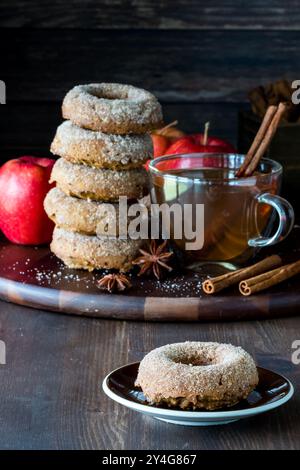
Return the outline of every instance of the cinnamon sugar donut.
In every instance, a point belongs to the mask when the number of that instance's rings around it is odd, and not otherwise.
[[[83,234],[90,235],[113,235],[109,230],[115,227],[116,230],[114,235],[118,236],[119,234],[119,204],[113,203],[106,203],[95,201],[90,201],[70,196],[68,196],[58,188],[54,187],[48,193],[44,201],[44,207],[48,216],[58,227],[62,228]],[[141,210],[141,216],[148,220],[148,215]],[[128,224],[132,218],[128,216]]]
[[[118,171],[106,169],[98,169],[82,164],[73,164],[61,158],[54,165],[51,175],[51,183],[56,182],[58,188],[62,190],[65,194],[85,199],[108,201],[118,201],[119,196],[127,196],[128,199],[140,199],[149,192],[149,179],[147,171],[143,167],[135,169]]]
[[[140,364],[136,384],[141,387],[147,399],[153,404],[166,405],[172,407],[179,407],[183,409],[206,409],[211,410],[232,406],[248,396],[258,383],[258,374],[254,361],[250,355],[240,347],[236,347],[230,344],[224,344],[209,342],[185,342],[165,345],[152,351],[144,357]]]
[[[77,126],[70,121],[64,121],[57,129],[55,137],[51,145],[51,152],[74,163],[84,163],[98,168],[119,169],[127,169],[136,168],[140,166],[149,159],[153,158],[153,149],[152,140],[149,134],[133,135],[115,135],[83,129]]]
[[[132,261],[138,256],[140,247],[144,244],[143,240],[124,239],[84,235],[57,227],[55,227],[53,234],[53,239],[50,247],[52,252],[65,263],[68,267],[78,269],[85,269],[91,271],[95,269],[116,269],[124,272],[129,271],[132,267]]]
[[[68,92],[64,99],[62,107],[62,114],[65,119],[69,119],[74,123],[81,127],[110,134],[138,134],[147,132],[162,126],[162,114],[161,107],[157,99],[148,91],[128,85],[113,83],[101,83],[99,84],[89,84],[76,86]]]

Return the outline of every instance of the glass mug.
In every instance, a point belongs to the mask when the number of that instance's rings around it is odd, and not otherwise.
[[[152,184],[151,195],[153,203],[160,204],[166,203],[169,207],[178,202],[183,209],[183,204],[190,204],[194,207],[198,204],[204,204],[204,239],[202,248],[198,250],[187,250],[185,237],[175,238],[175,229],[171,222],[170,237],[183,254],[186,264],[218,263],[230,268],[235,268],[252,257],[260,248],[278,243],[286,237],[292,229],[294,221],[294,212],[290,203],[278,195],[281,186],[282,172],[282,165],[270,159],[262,159],[257,172],[252,176],[248,177],[236,178],[235,173],[244,160],[245,156],[237,154],[187,154],[160,157],[152,161],[149,166]],[[195,228],[195,220],[190,221]],[[193,211],[191,217],[196,217]],[[276,217],[278,221],[276,229]]]

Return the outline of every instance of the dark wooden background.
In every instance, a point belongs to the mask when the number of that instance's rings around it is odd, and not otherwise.
[[[48,155],[50,142],[60,120],[60,103],[67,90],[78,83],[106,81],[128,82],[152,90],[163,103],[166,122],[178,118],[181,126],[188,131],[199,130],[207,120],[211,120],[213,132],[236,142],[237,110],[247,105],[247,91],[254,86],[284,77],[291,79],[300,79],[299,45],[300,41],[300,2],[293,0],[253,0],[249,2],[238,0],[67,0],[1,0],[0,15],[1,51],[0,78],[7,83],[7,106],[0,106],[0,160],[20,154]]]

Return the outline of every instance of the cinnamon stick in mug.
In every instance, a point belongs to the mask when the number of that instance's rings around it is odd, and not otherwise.
[[[235,176],[239,177],[243,175],[254,157],[264,138],[277,111],[277,106],[269,106],[266,112],[260,127],[253,141],[251,146],[246,155],[245,159],[243,163],[237,172]]]
[[[252,176],[262,158],[269,146],[276,132],[282,118],[287,108],[287,103],[282,102],[277,106],[269,106],[263,120],[261,125],[249,150],[242,165],[236,173],[236,177]]]
[[[272,268],[274,268],[282,264],[282,260],[280,256],[276,255],[272,255],[257,263],[251,266],[244,268],[242,268],[236,271],[227,273],[223,275],[213,278],[205,280],[203,284],[203,291],[207,294],[213,294],[222,290],[230,286],[238,283],[246,279],[257,275],[263,273]]]

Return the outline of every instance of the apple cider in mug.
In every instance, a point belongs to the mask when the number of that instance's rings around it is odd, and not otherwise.
[[[277,195],[280,189],[281,177],[282,170],[280,165],[267,159],[262,160],[258,171],[251,177],[239,178],[235,177],[236,170],[241,163],[243,156],[235,155],[198,155],[162,157],[153,161],[150,166],[153,187],[152,194],[154,201],[159,204],[166,203],[170,206],[176,202],[183,206],[187,204],[204,204],[204,243],[202,248],[196,251],[186,251],[186,238],[176,239],[174,235],[175,231],[173,226],[170,233],[173,241],[184,254],[188,264],[197,261],[242,263],[251,257],[259,247],[272,244],[281,240],[285,235],[284,230],[279,234],[279,228],[273,237],[271,234],[276,220],[275,208],[282,218],[286,209],[289,218],[289,204]]]

